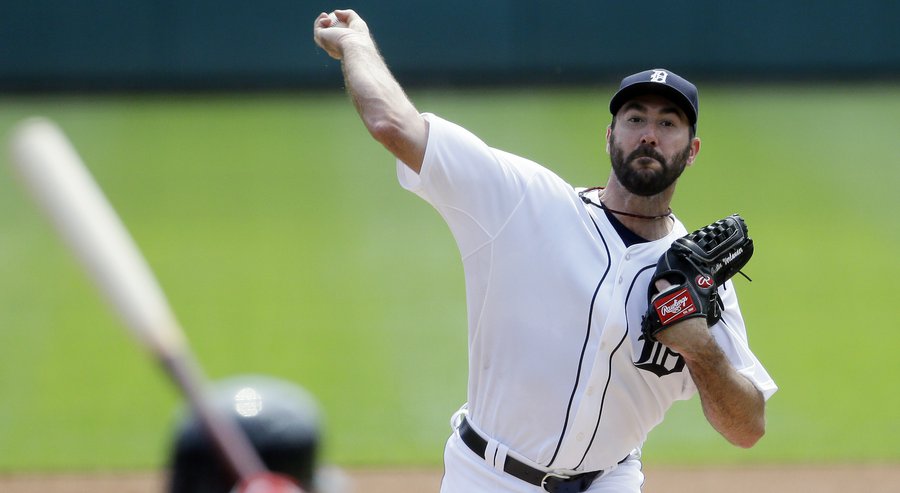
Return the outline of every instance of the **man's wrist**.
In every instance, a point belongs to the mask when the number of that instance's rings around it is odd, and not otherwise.
[[[338,44],[340,47],[342,58],[347,56],[349,54],[363,52],[373,53],[377,55],[378,51],[373,39],[368,34],[364,33],[355,32],[343,35]]]
[[[682,321],[675,325],[659,333],[656,337],[662,343],[674,351],[682,355],[686,361],[707,360],[716,354],[721,352],[707,326],[704,318],[697,317]]]

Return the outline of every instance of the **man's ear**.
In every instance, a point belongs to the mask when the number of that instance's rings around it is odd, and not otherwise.
[[[612,131],[612,130],[611,126],[607,126],[606,131],[606,151],[608,155],[610,152],[610,139]]]
[[[696,159],[700,151],[701,146],[701,142],[699,138],[695,137],[692,141],[690,145],[690,152],[687,161],[688,166],[692,165]]]

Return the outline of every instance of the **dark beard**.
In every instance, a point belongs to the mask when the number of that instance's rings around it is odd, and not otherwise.
[[[610,136],[610,158],[613,170],[619,182],[629,191],[639,196],[652,196],[660,193],[674,183],[680,176],[686,167],[690,152],[690,143],[669,162],[652,146],[644,144],[640,146],[624,158],[624,151],[616,145],[614,137]],[[659,162],[662,168],[661,172],[637,168],[630,165],[635,161],[643,158],[651,158]]]

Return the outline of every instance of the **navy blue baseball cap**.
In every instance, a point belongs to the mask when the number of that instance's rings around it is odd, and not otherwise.
[[[625,77],[622,81],[618,90],[610,101],[610,112],[614,116],[625,103],[636,96],[649,93],[662,95],[678,105],[684,112],[695,131],[699,112],[698,92],[695,85],[675,73],[663,68],[648,70]]]

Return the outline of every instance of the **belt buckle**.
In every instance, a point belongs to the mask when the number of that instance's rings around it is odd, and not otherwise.
[[[562,480],[566,480],[570,479],[570,476],[553,472],[554,471],[550,471],[545,474],[541,481],[541,488],[546,491],[551,492],[551,490],[547,488],[548,479],[552,478]]]

